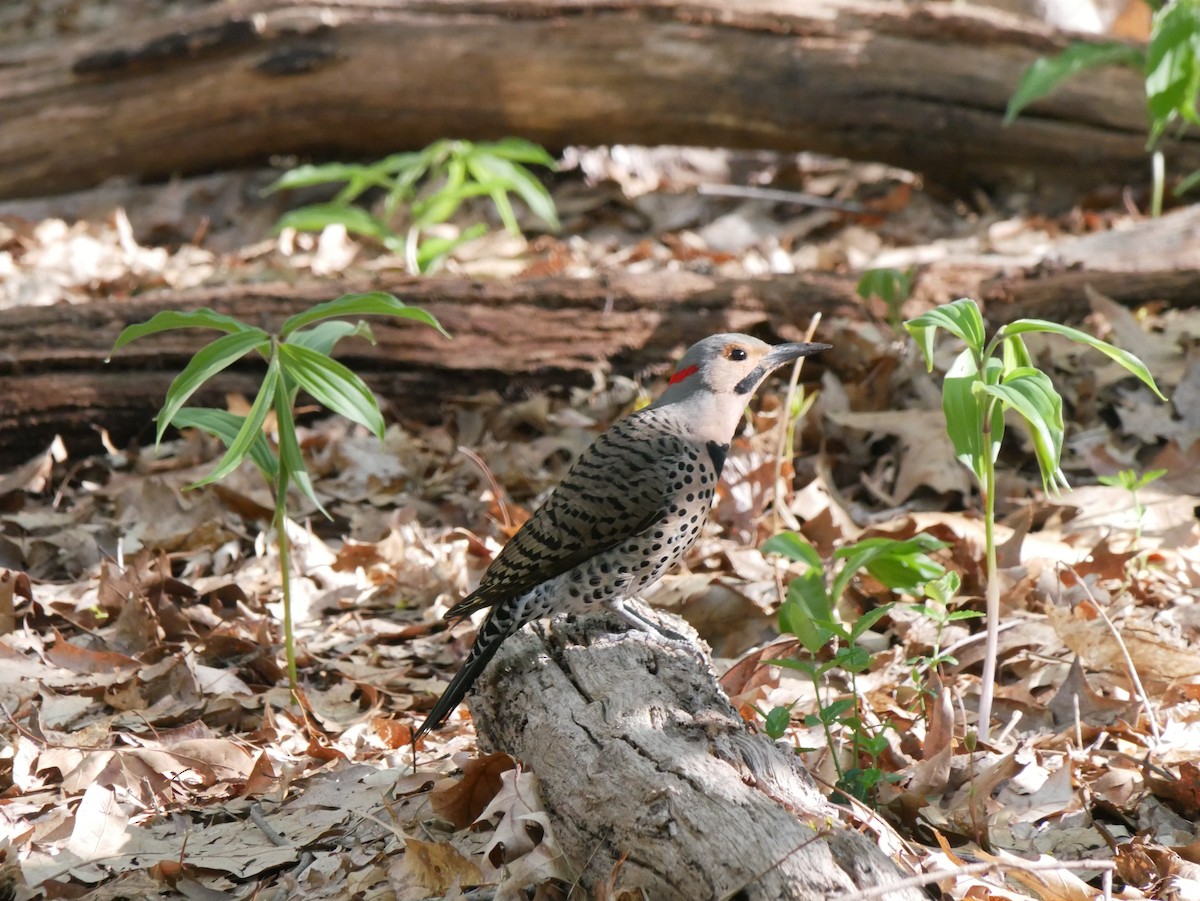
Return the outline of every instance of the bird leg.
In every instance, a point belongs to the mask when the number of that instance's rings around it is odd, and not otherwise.
[[[687,637],[676,632],[654,623],[628,604],[627,600],[622,598],[613,598],[605,602],[606,607],[637,629],[650,634],[667,643],[681,642],[691,646],[692,642]]]

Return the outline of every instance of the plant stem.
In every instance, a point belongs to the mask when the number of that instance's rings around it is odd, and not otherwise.
[[[291,594],[290,585],[290,544],[287,533],[286,507],[288,480],[282,472],[278,479],[275,508],[273,520],[279,557],[280,581],[282,598],[286,664],[290,688],[295,697],[298,685],[297,671],[293,633]]]
[[[997,665],[1000,604],[994,525],[995,519],[995,493],[996,485],[995,466],[991,456],[990,441],[984,441],[984,505],[986,560],[986,639],[977,727],[977,734],[981,741],[989,741],[991,712]],[[990,409],[984,421],[985,437],[990,425]]]
[[[818,716],[821,721],[838,779],[839,783],[844,782],[845,775],[840,762],[833,734],[824,712],[824,706],[822,702],[820,680],[815,665],[810,671],[816,697]]]
[[[1158,219],[1162,213],[1163,199],[1165,187],[1165,172],[1164,159],[1161,150],[1155,150],[1152,155],[1152,185],[1151,216]]]

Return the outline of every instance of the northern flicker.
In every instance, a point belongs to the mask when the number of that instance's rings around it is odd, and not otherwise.
[[[414,740],[442,724],[467,693],[505,639],[528,621],[558,614],[608,608],[641,629],[656,630],[625,605],[674,566],[696,541],[713,502],[716,484],[734,433],[754,391],[773,370],[794,359],[829,349],[825,344],[795,343],[772,346],[745,334],[718,334],[699,341],[685,353],[659,400],[617,421],[587,448],[554,491],[494,559],[476,590],[446,613],[449,620],[491,607],[466,661],[415,734]]]

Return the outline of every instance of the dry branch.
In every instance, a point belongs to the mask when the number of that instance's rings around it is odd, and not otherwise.
[[[968,5],[849,0],[784,5],[774,0],[650,0],[635,4],[617,0],[338,0],[244,0],[207,6],[156,20],[134,22],[71,41],[13,45],[0,51],[0,197],[31,196],[86,187],[118,174],[152,179],[260,162],[282,153],[359,159],[414,148],[444,137],[484,138],[515,134],[558,148],[571,144],[684,144],[821,152],[903,165],[944,183],[962,185],[1035,175],[1051,186],[1146,179],[1145,108],[1137,73],[1109,68],[1075,80],[1004,129],[1002,115],[1021,71],[1037,57],[1061,49],[1066,40],[1039,24]],[[1200,168],[1200,139],[1166,144],[1170,172]]]
[[[542,635],[525,630],[507,641],[480,681],[470,707],[480,743],[515,756],[536,773],[558,842],[587,887],[609,880],[618,868],[617,889],[638,889],[654,899],[824,899],[901,879],[901,871],[868,837],[844,826],[790,751],[747,729],[720,689],[707,662],[682,643],[668,646],[643,633],[624,633],[615,619],[556,620]],[[886,893],[894,901],[924,898],[915,888]],[[672,617],[667,628],[689,635],[686,623]]]

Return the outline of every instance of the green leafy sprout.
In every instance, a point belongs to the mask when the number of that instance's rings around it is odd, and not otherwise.
[[[945,329],[966,345],[947,371],[943,381],[943,406],[947,431],[959,460],[973,473],[980,488],[984,509],[987,584],[986,613],[987,636],[977,730],[979,740],[988,741],[996,664],[999,621],[999,591],[994,530],[996,480],[995,465],[1005,430],[1005,411],[1013,411],[1028,427],[1044,488],[1049,495],[1070,487],[1061,469],[1061,454],[1065,430],[1062,399],[1046,374],[1034,366],[1022,335],[1033,333],[1056,334],[1103,353],[1138,378],[1161,399],[1166,400],[1145,365],[1136,356],[1074,328],[1040,319],[1019,319],[1000,328],[988,341],[982,316],[974,300],[963,298],[938,307],[904,324],[923,352],[929,372],[934,367],[934,340],[938,329]]]
[[[876,268],[865,271],[860,278],[856,288],[857,294],[865,300],[876,296],[885,302],[888,312],[888,321],[894,330],[899,330],[901,322],[901,305],[911,297],[917,272],[914,266],[903,271],[893,268]]]
[[[517,236],[521,233],[510,195],[515,193],[539,219],[555,231],[561,226],[549,191],[526,166],[539,165],[554,169],[557,163],[544,148],[523,139],[509,138],[494,142],[472,142],[461,140],[440,140],[419,151],[395,154],[370,164],[335,163],[299,166],[287,172],[266,189],[264,193],[345,182],[345,186],[328,202],[308,205],[286,213],[277,223],[277,229],[291,228],[301,231],[320,231],[331,225],[342,225],[348,232],[372,239],[394,253],[403,255],[410,273],[425,273],[436,267],[457,247],[486,233],[487,227],[481,222],[466,229],[455,238],[428,236],[429,229],[450,219],[466,199],[488,195],[507,231]],[[383,192],[382,211],[378,216],[355,204],[372,188]],[[394,227],[402,218],[407,222],[403,237]]]
[[[878,763],[888,744],[882,728],[868,727],[860,705],[856,676],[871,667],[871,654],[859,642],[863,635],[892,610],[893,603],[883,604],[860,616],[850,628],[839,621],[835,607],[858,573],[865,571],[894,593],[917,595],[920,586],[945,575],[945,569],[928,554],[948,545],[924,533],[906,540],[867,538],[835,551],[834,560],[840,563],[831,579],[817,550],[796,532],[783,532],[766,541],[760,550],[765,554],[777,554],[807,567],[803,573],[790,581],[779,614],[780,631],[795,636],[808,655],[807,659],[778,659],[770,663],[802,672],[811,679],[817,701],[817,713],[806,715],[803,721],[808,728],[821,726],[838,776],[837,789],[867,803],[875,798],[877,785],[885,777]],[[834,669],[849,673],[851,681],[849,696],[821,702],[824,677]],[[781,738],[790,724],[792,706],[774,708],[765,715],[765,730],[772,739]],[[852,767],[843,769],[834,730],[839,724],[850,730]],[[822,650],[832,642],[837,645],[828,659],[820,660]]]
[[[223,479],[249,458],[274,492],[273,528],[278,546],[287,670],[293,694],[298,690],[290,586],[290,547],[286,529],[288,488],[294,484],[325,516],[329,515],[316,495],[301,452],[293,412],[301,388],[326,408],[361,425],[383,440],[385,423],[373,393],[358,375],[329,356],[335,344],[344,337],[359,336],[375,342],[369,327],[363,320],[352,324],[339,317],[382,315],[421,322],[449,337],[436,319],[424,310],[407,305],[388,293],[348,294],[287,318],[275,334],[206,308],[188,312],[162,311],[143,323],[127,326],[118,337],[108,358],[130,342],[165,331],[186,328],[207,328],[225,333],[198,351],[172,382],[156,418],[156,448],[168,427],[200,429],[220,439],[228,448],[213,470],[186,488],[197,488]],[[185,406],[201,386],[249,353],[256,353],[267,361],[267,369],[247,416],[241,416],[225,410]],[[273,446],[264,432],[269,412],[274,414],[276,439]]]
[[[1139,476],[1133,469],[1124,469],[1113,475],[1103,475],[1098,477],[1098,481],[1103,485],[1122,488],[1130,494],[1136,522],[1134,541],[1135,545],[1140,543],[1141,539],[1143,523],[1147,508],[1139,501],[1138,492],[1166,474],[1167,470],[1163,469],[1157,469],[1148,471]]]
[[[1147,148],[1151,153],[1153,182],[1152,215],[1161,216],[1164,190],[1164,169],[1162,153],[1156,146],[1171,124],[1179,123],[1181,132],[1189,125],[1200,124],[1197,101],[1200,90],[1200,0],[1176,0],[1171,3],[1154,4],[1149,45],[1144,48],[1132,44],[1113,42],[1072,44],[1055,57],[1037,59],[1024,73],[1009,102],[1004,122],[1009,124],[1030,104],[1052,93],[1068,78],[1095,67],[1117,65],[1135,69],[1143,74],[1149,122]],[[1200,182],[1200,170],[1183,179],[1174,191],[1178,197]]]

